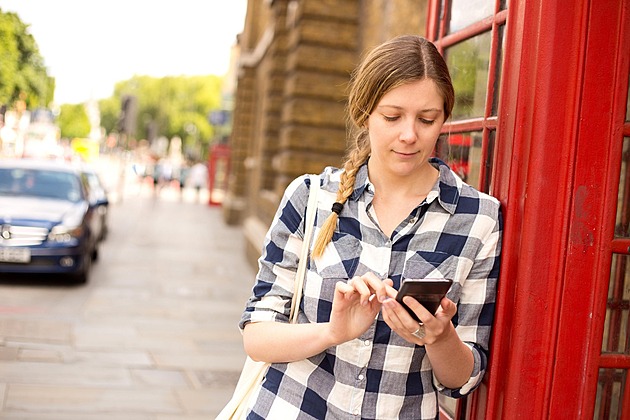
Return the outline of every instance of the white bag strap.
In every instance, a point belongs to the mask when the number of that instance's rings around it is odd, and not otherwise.
[[[291,305],[290,322],[296,324],[299,312],[298,307],[302,297],[303,291],[303,284],[305,279],[311,240],[314,227],[315,215],[317,211],[317,199],[320,186],[320,179],[319,175],[309,175],[310,181],[310,187],[309,198],[307,204],[306,214],[304,222],[304,236],[295,279],[294,294]]]

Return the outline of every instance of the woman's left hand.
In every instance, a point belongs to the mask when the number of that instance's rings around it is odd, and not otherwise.
[[[474,359],[473,354],[469,347],[461,341],[451,320],[457,311],[457,306],[449,298],[443,298],[440,303],[440,307],[434,316],[412,297],[407,296],[403,298],[404,302],[421,320],[421,324],[412,318],[403,306],[394,299],[388,299],[383,302],[382,309],[384,320],[395,332],[409,342],[421,346],[425,346],[426,354],[430,361],[433,372],[438,381],[447,388],[458,388],[462,386],[470,379],[474,366]]]
[[[386,299],[382,305],[382,312],[385,322],[399,335],[409,342],[420,345],[433,344],[450,335],[454,330],[451,320],[457,311],[456,304],[446,297],[441,300],[440,307],[434,316],[416,300],[409,296],[404,297],[404,303],[417,315],[421,322],[416,321],[399,302],[392,298]]]

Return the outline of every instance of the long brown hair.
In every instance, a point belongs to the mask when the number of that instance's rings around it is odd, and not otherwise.
[[[371,152],[366,123],[370,115],[383,96],[391,90],[404,84],[427,78],[434,81],[444,100],[444,120],[448,119],[452,111],[454,100],[454,92],[447,65],[435,46],[429,41],[422,37],[414,35],[404,35],[392,39],[374,48],[365,55],[361,63],[354,71],[350,81],[347,107],[349,134],[353,140],[344,163],[336,199],[336,208],[325,221],[314,245],[313,256],[318,257],[322,255],[327,245],[331,240],[338,220],[338,213],[353,191],[357,172],[361,165],[366,162]]]

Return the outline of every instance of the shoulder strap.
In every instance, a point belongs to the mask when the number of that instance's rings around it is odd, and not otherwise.
[[[307,204],[306,214],[304,222],[304,235],[295,280],[294,293],[291,305],[290,323],[296,323],[298,316],[298,307],[302,297],[304,279],[305,279],[311,240],[314,226],[315,215],[317,211],[317,198],[320,187],[320,179],[319,175],[309,175],[310,181],[310,187],[309,198]]]

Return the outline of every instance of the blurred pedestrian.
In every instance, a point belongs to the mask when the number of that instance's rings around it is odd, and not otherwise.
[[[207,187],[208,177],[208,170],[207,165],[201,162],[196,162],[190,169],[188,175],[187,181],[189,186],[195,189],[196,196],[197,200],[199,198],[201,189]]]

